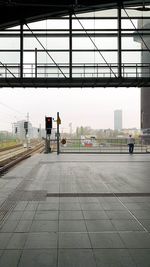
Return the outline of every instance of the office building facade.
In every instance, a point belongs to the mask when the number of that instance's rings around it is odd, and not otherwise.
[[[121,130],[122,128],[122,110],[115,110],[114,113],[114,130]]]

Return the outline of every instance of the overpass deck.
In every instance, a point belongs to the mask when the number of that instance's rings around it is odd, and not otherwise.
[[[52,88],[54,87],[59,88],[63,88],[65,87],[70,88],[77,87],[81,88],[90,87],[94,88],[97,87],[137,87],[150,87],[150,79],[145,77],[135,78],[136,77],[126,78],[120,78],[116,77],[118,78],[21,78],[0,78],[0,87],[13,87],[11,88],[17,87],[21,87],[26,88],[24,87],[45,88]]]

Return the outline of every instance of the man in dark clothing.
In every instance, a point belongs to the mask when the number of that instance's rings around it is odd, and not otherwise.
[[[127,143],[129,147],[129,153],[132,154],[134,150],[134,146],[135,142],[134,138],[132,138],[132,135],[129,135],[129,137],[127,141]]]

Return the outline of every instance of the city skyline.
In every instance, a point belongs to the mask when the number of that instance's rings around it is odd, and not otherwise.
[[[83,88],[85,89],[77,88],[69,89],[65,88],[59,89],[32,89],[24,89],[20,88],[16,89],[5,88],[0,90],[0,107],[1,111],[0,116],[1,123],[0,124],[0,130],[7,130],[11,131],[11,124],[16,121],[26,119],[27,112],[29,112],[31,123],[32,121],[33,126],[38,128],[40,123],[43,129],[45,126],[45,116],[51,116],[55,118],[57,111],[59,111],[62,123],[60,127],[64,131],[69,132],[69,123],[72,123],[73,132],[77,126],[89,126],[94,129],[106,129],[110,128],[113,129],[114,122],[113,115],[115,109],[123,109],[123,114],[124,128],[140,128],[140,88],[110,88],[106,89],[102,88]],[[55,122],[53,127],[56,127]]]

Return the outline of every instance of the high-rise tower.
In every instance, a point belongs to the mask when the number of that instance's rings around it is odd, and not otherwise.
[[[114,130],[121,130],[122,128],[122,110],[115,110],[114,113]]]

